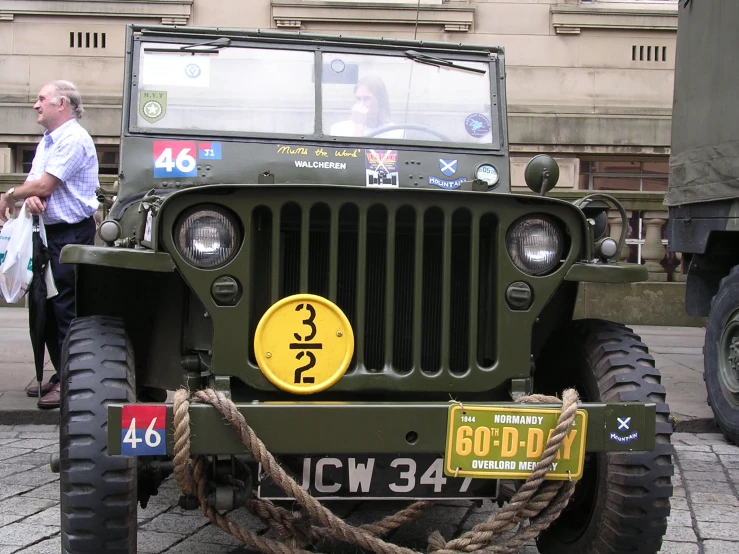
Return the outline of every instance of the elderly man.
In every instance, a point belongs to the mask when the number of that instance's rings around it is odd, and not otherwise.
[[[42,397],[37,404],[41,409],[59,408],[61,399],[60,380],[62,346],[75,312],[74,266],[59,264],[60,250],[67,244],[93,244],[96,227],[93,217],[98,207],[95,190],[99,186],[97,153],[90,135],[78,122],[83,112],[80,93],[71,82],[58,80],[43,86],[33,107],[38,113],[37,121],[45,130],[42,140],[38,144],[30,173],[22,185],[10,189],[0,199],[0,219],[6,221],[6,210],[12,213],[16,201],[25,200],[27,208],[33,215],[41,215],[46,229],[51,268],[59,294],[47,301],[45,332],[45,343],[56,373],[48,383],[41,385]],[[38,388],[34,386],[27,390],[28,396],[38,396]]]

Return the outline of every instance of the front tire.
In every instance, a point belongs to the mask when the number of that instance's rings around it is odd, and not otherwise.
[[[135,381],[133,352],[121,319],[95,316],[76,319],[72,322],[64,346],[62,358],[62,387],[60,441],[60,457],[62,551],[70,553],[135,554],[137,545],[137,498],[136,457],[107,456],[107,405],[114,402],[125,403],[135,402]]]
[[[715,420],[725,437],[731,442],[739,445],[739,265],[731,270],[730,274],[721,281],[718,292],[713,299],[707,322],[704,349],[704,373],[709,403],[713,411]]]
[[[657,406],[655,448],[650,452],[629,452],[591,453],[586,456],[584,473],[568,506],[559,517],[537,540],[541,554],[605,554],[630,553],[657,554],[666,530],[672,492],[671,477],[675,471],[671,457],[673,450],[670,440],[672,429],[660,375],[646,346],[631,330],[621,325],[601,320],[580,320],[553,334],[536,364],[535,387],[539,393],[556,394],[569,387],[575,387],[585,402],[655,402]]]

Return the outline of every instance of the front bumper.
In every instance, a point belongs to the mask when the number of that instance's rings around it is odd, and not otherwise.
[[[258,402],[250,403],[237,403],[236,407],[269,451],[275,455],[296,454],[404,454],[443,453],[445,449],[449,403],[433,402],[419,403],[347,402]],[[585,447],[587,452],[620,451],[652,451],[655,443],[656,403],[580,403],[579,408],[587,411],[587,430]],[[248,453],[235,432],[212,405],[190,404],[190,451],[192,455],[242,455]],[[121,455],[123,404],[110,404],[108,408],[108,455]],[[173,404],[166,404],[165,438],[168,456],[174,455]],[[618,432],[619,422],[629,418],[631,429],[638,430],[637,436],[625,443],[612,439],[613,432]],[[545,408],[562,409],[558,404],[514,404],[510,402],[490,402],[486,406]],[[160,404],[137,404],[137,406],[164,406]],[[418,437],[413,442],[406,439],[410,436]]]

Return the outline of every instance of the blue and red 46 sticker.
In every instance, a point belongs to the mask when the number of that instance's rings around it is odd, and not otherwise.
[[[121,443],[121,455],[133,456],[166,455],[167,451],[165,427],[166,427],[166,406],[147,406],[127,405],[122,408]]]
[[[154,173],[154,178],[193,177],[197,177],[196,146],[195,141],[155,141],[153,145]]]
[[[222,160],[221,142],[200,142],[196,145],[195,141],[155,141],[153,144],[154,178],[197,177],[197,160]]]

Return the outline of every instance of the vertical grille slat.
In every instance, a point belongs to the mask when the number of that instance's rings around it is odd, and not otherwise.
[[[393,284],[394,300],[392,313],[394,320],[392,341],[393,345],[392,368],[399,373],[409,373],[413,367],[413,339],[414,321],[413,317],[414,295],[415,258],[414,254],[416,231],[416,210],[410,206],[403,206],[396,213],[396,218],[394,241],[394,272],[392,276]]]
[[[482,367],[490,367],[495,361],[495,316],[497,312],[495,290],[495,258],[496,248],[495,231],[498,223],[492,214],[484,214],[480,220],[479,238],[480,244],[478,255],[480,269],[477,280],[479,284],[478,295],[478,320],[477,331],[478,335],[477,364]]]
[[[301,264],[299,261],[300,272],[299,289],[300,293],[305,293],[309,292],[309,272],[311,263],[310,248],[310,240],[311,236],[310,229],[313,214],[303,207],[301,215],[300,242],[300,247],[299,260],[303,260]]]
[[[328,297],[332,302],[337,303],[338,293],[339,255],[339,210],[336,205],[330,209],[330,214],[329,263],[329,288]]]
[[[365,366],[369,371],[376,372],[383,370],[385,365],[385,319],[384,315],[386,292],[386,258],[388,227],[388,214],[385,206],[376,205],[371,207],[367,213],[367,246],[365,266],[366,279],[365,333],[364,358]]]
[[[324,202],[313,206],[310,212],[310,231],[308,263],[308,293],[329,297],[330,253],[330,209]]]
[[[351,373],[357,365],[357,336],[358,332],[357,317],[357,308],[358,298],[356,294],[357,274],[359,212],[355,204],[343,204],[339,210],[338,225],[338,268],[336,302],[348,318],[353,330],[355,338],[354,356],[347,372]]]
[[[273,240],[275,233],[273,210],[267,206],[261,205],[254,208],[251,213],[250,218],[245,224],[245,234],[251,239],[244,242],[244,251],[249,261],[249,271],[247,279],[242,283],[245,291],[250,291],[250,313],[249,324],[253,334],[248,335],[252,337],[263,314],[277,298],[277,284],[279,280],[279,265],[273,262],[273,258],[278,258],[279,242]],[[254,351],[250,347],[249,352],[250,360],[254,363]]]
[[[356,305],[355,351],[356,361],[357,365],[361,367],[365,365],[364,355],[365,335],[366,291],[366,265],[367,243],[367,208],[359,207],[358,233],[357,246],[356,296],[357,300]]]
[[[444,216],[441,208],[435,207],[426,211],[424,218],[424,233],[422,276],[423,280],[422,339],[421,370],[427,373],[436,373],[441,367],[442,282],[443,272],[443,234]]]
[[[281,210],[280,221],[281,249],[281,297],[289,296],[300,292],[301,266],[301,249],[302,243],[300,235],[302,226],[301,222],[304,217],[308,217],[297,204],[291,202],[284,205]]]
[[[480,270],[480,261],[479,257],[480,245],[480,223],[478,217],[471,217],[471,236],[469,253],[470,261],[469,284],[469,296],[468,353],[468,365],[472,365],[477,356],[478,340],[478,334],[476,330],[478,327],[478,307],[479,281],[478,277]]]
[[[472,216],[467,209],[459,209],[454,212],[451,221],[451,246],[450,281],[451,285],[449,305],[450,309],[449,357],[448,366],[451,372],[458,374],[466,372],[469,368],[471,359],[468,354],[468,346],[471,336],[468,318],[471,308],[470,280],[471,265],[470,252]]]
[[[271,251],[270,294],[271,305],[278,301],[280,297],[281,281],[280,261],[281,245],[281,216],[280,218],[281,210],[277,209],[273,209],[272,214]]]
[[[424,284],[423,279],[423,266],[424,258],[423,254],[424,246],[424,213],[416,213],[415,240],[414,275],[413,316],[413,368],[418,372],[421,368],[422,344],[422,319],[423,297]]]
[[[385,283],[386,288],[385,299],[385,323],[384,321],[385,333],[384,347],[385,353],[385,366],[391,368],[393,363],[394,331],[394,314],[395,292],[395,251],[396,229],[396,211],[390,208],[387,215],[386,258],[385,262],[386,266]]]
[[[440,367],[449,367],[450,357],[450,350],[451,302],[450,304],[452,282],[451,278],[452,266],[452,214],[445,210],[443,219],[442,238],[443,249],[442,253],[441,312],[441,339],[440,343],[441,349]]]

